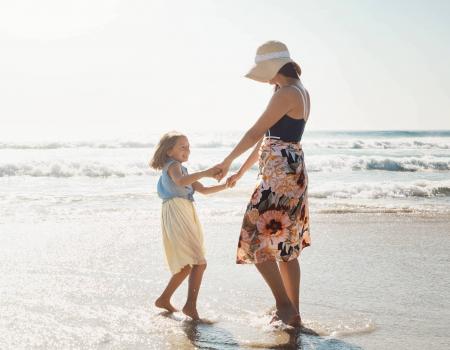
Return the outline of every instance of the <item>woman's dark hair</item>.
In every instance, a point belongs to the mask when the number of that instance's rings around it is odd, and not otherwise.
[[[281,69],[277,72],[280,74],[281,74],[286,77],[292,78],[299,79],[299,78],[301,74],[301,70],[299,66],[291,62],[290,62],[281,67]]]
[[[301,74],[301,70],[300,68],[297,64],[290,62],[282,66],[278,72],[280,74],[286,77],[290,78],[299,79],[299,78]],[[277,85],[275,85],[274,91],[277,91],[280,87]]]

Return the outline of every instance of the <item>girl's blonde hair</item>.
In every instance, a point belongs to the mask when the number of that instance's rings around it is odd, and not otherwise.
[[[175,131],[171,131],[164,134],[155,148],[155,151],[153,157],[150,161],[149,164],[151,168],[159,170],[163,168],[169,157],[167,153],[173,148],[180,137],[187,137],[183,134]]]

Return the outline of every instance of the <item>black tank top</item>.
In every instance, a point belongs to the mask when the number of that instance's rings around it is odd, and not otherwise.
[[[295,119],[291,117],[286,114],[272,126],[266,131],[265,136],[279,139],[285,142],[300,142],[305,128],[306,122],[305,118],[307,118],[306,105],[306,98],[304,95],[305,92],[297,86],[291,86],[297,89],[300,93],[303,103],[303,111],[304,118],[301,119]]]
[[[302,134],[303,134],[306,123],[305,119],[295,119],[291,117],[286,114],[270,128],[269,128],[264,136],[278,138],[285,142],[297,142],[301,141]]]

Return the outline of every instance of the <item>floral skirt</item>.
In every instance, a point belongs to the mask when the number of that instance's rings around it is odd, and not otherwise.
[[[298,258],[302,249],[310,245],[309,214],[307,191],[308,179],[305,167],[303,152],[300,143],[290,143],[274,139],[266,138],[261,145],[259,161],[260,173],[260,179],[245,212],[238,244],[237,259],[237,264],[254,263],[261,263],[267,261],[288,261]]]

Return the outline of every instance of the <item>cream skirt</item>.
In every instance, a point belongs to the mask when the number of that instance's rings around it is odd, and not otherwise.
[[[206,263],[203,241],[203,232],[193,202],[183,198],[173,198],[163,203],[162,208],[161,223],[162,229],[163,241],[167,263],[172,274],[177,274],[185,265],[197,265]]]

